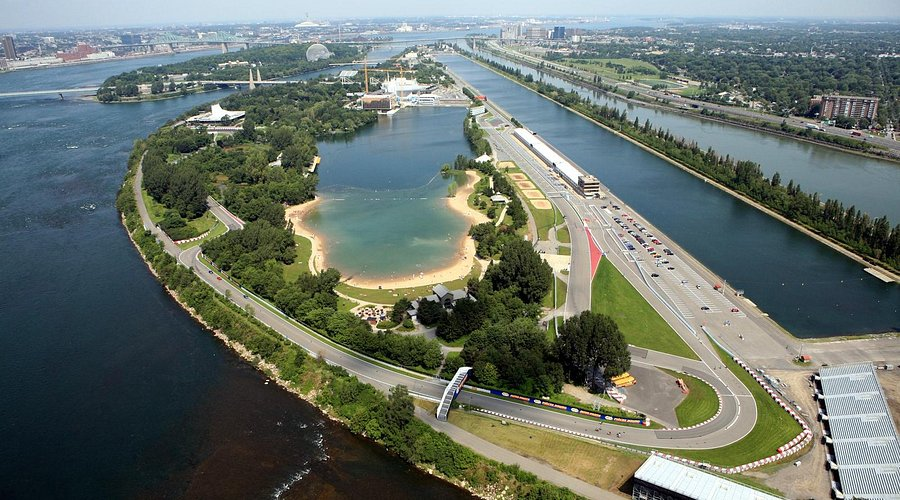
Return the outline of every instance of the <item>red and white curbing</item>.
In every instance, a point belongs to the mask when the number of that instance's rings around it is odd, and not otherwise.
[[[198,236],[192,238],[174,241],[173,242],[174,244],[179,245],[184,243],[188,243],[196,241],[205,238],[210,232],[210,230],[209,230]]]

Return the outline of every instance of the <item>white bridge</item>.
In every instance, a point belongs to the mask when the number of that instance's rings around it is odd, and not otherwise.
[[[436,418],[442,421],[446,421],[451,406],[456,397],[470,374],[472,367],[460,367],[445,389],[439,405],[436,412]]]

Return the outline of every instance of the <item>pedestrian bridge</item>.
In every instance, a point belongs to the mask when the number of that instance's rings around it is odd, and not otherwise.
[[[473,367],[460,367],[446,388],[444,392],[436,412],[437,420],[446,421],[452,403],[461,390]]]

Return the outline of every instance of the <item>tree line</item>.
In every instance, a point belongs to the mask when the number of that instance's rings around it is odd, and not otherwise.
[[[216,87],[198,87],[193,82],[197,80],[247,81],[252,66],[255,80],[257,67],[264,79],[274,79],[298,75],[326,68],[331,64],[337,62],[350,62],[359,55],[358,49],[347,45],[337,45],[327,46],[334,55],[332,58],[309,62],[306,58],[306,51],[311,44],[307,43],[254,48],[235,53],[219,54],[194,58],[186,61],[165,65],[144,67],[108,78],[98,90],[98,99],[102,102],[113,102],[125,97],[133,97],[139,95],[138,86],[142,84],[151,84],[151,94],[180,91],[186,94],[188,89],[203,88],[207,91]],[[249,65],[230,65],[222,67],[217,66],[236,60],[245,62]],[[183,75],[182,79],[175,81],[170,75]]]

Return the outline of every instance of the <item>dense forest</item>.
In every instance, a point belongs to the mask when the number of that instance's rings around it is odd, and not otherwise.
[[[627,112],[595,104],[578,94],[541,82],[526,82],[519,70],[470,54],[470,56],[507,74],[540,93],[638,141],[643,144],[732,189],[745,195],[791,220],[799,223],[839,243],[866,258],[896,271],[900,270],[900,224],[892,226],[886,216],[874,218],[852,206],[847,208],[839,200],[829,199],[823,201],[818,193],[808,194],[791,180],[785,185],[777,171],[770,179],[764,176],[759,165],[753,162],[736,160],[727,155],[722,157],[710,148],[704,151],[695,143],[676,136],[669,131],[653,127],[648,120],[641,124],[638,120],[628,121]]]
[[[781,114],[813,115],[817,111],[809,106],[809,99],[815,95],[833,93],[877,97],[881,99],[877,121],[882,127],[890,120],[896,125],[900,120],[900,57],[900,30],[897,25],[872,23],[846,25],[836,24],[800,24],[757,25],[754,29],[737,29],[712,25],[677,25],[659,29],[627,28],[609,31],[610,35],[623,37],[624,41],[583,45],[576,55],[583,58],[634,58],[652,63],[664,73],[692,78],[704,83],[696,98],[713,101],[720,100],[719,93],[737,91],[753,100],[766,103],[770,111]]]
[[[306,51],[311,44],[292,44],[249,49],[239,52],[199,57],[182,62],[165,65],[144,67],[108,78],[98,91],[98,99],[102,102],[112,102],[125,97],[134,97],[139,95],[138,84],[151,84],[151,93],[181,92],[186,93],[190,90],[199,88],[193,81],[205,80],[247,81],[251,69],[250,64],[254,65],[253,73],[255,78],[257,67],[263,79],[271,79],[289,77],[326,68],[330,63],[351,61],[360,55],[357,48],[344,45],[334,45],[327,47],[335,54],[332,58],[309,62],[306,58]],[[219,67],[218,64],[226,64],[232,61],[243,61],[249,65],[231,65]],[[170,78],[170,75],[185,75],[178,82]]]

